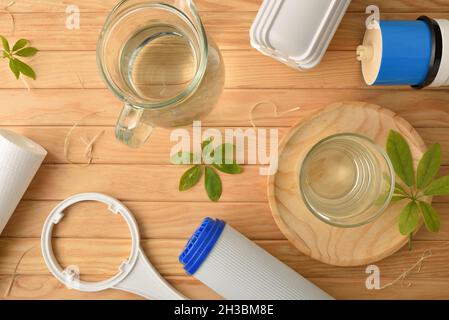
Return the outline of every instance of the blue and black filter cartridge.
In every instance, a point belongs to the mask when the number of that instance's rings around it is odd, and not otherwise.
[[[413,21],[385,20],[375,23],[366,31],[363,44],[357,48],[357,56],[362,65],[362,71],[365,82],[369,85],[408,85],[418,89],[430,86],[440,86],[449,85],[449,35],[449,20],[435,20],[426,16],[422,16]]]

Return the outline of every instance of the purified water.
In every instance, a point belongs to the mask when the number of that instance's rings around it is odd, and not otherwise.
[[[199,58],[198,50],[191,41],[189,36],[186,35],[183,30],[172,25],[158,23],[153,25],[148,26],[136,33],[129,40],[125,45],[120,60],[120,70],[124,79],[131,90],[137,95],[148,101],[164,101],[175,97],[184,91],[192,81],[198,68]]]
[[[375,217],[377,213],[386,208],[386,203],[390,201],[393,184],[393,176],[390,162],[384,151],[367,138],[360,136],[347,134],[334,136],[324,140],[311,149],[302,166],[300,179],[301,191],[307,205],[312,212],[328,222],[344,226],[347,222],[350,226],[355,221],[365,222]]]
[[[133,35],[124,45],[121,53],[119,71],[128,91],[145,103],[166,103],[173,100],[172,108],[157,109],[148,109],[143,116],[143,121],[165,127],[186,125],[210,112],[217,100],[224,86],[224,70],[221,55],[213,41],[209,38],[208,61],[204,75],[199,80],[197,76],[200,71],[200,56],[204,55],[196,42],[192,40],[194,36],[181,28],[168,24],[156,23],[147,26]],[[200,81],[198,87],[195,81]],[[196,90],[190,89],[197,86]]]
[[[225,73],[222,57],[218,48],[214,42],[206,33],[195,5],[192,1],[165,0],[159,1],[122,0],[113,9],[109,15],[101,32],[97,46],[97,61],[103,79],[112,92],[124,103],[116,128],[116,137],[128,146],[139,147],[149,139],[155,127],[174,127],[187,125],[207,115],[216,104],[223,90]]]

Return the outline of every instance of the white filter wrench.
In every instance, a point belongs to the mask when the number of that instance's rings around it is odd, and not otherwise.
[[[222,221],[207,218],[192,237],[181,255],[180,260],[188,274],[192,275],[224,298],[231,300],[332,300],[333,298],[325,292],[303,277]]]
[[[41,243],[43,256],[48,268],[57,279],[71,289],[87,292],[96,292],[108,289],[115,289],[130,292],[151,300],[182,300],[186,299],[184,296],[171,287],[152,265],[145,255],[140,245],[140,237],[136,221],[131,213],[122,203],[115,199],[102,194],[94,193],[78,194],[67,199],[54,208],[45,222],[42,234]],[[110,279],[102,282],[87,282],[79,279],[79,269],[74,267],[68,267],[64,269],[60,266],[55,257],[52,246],[52,233],[54,226],[60,222],[64,217],[64,210],[77,203],[86,201],[97,201],[105,204],[113,214],[120,214],[126,222],[130,230],[132,239],[132,248],[130,256],[127,260],[123,262],[118,271],[117,275]]]

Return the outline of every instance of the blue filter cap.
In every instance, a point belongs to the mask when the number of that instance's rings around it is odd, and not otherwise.
[[[206,259],[218,240],[222,233],[226,224],[224,221],[212,219],[213,218],[206,218],[192,236],[185,247],[179,258],[180,263],[183,264],[185,270],[189,275],[193,275],[200,267]]]

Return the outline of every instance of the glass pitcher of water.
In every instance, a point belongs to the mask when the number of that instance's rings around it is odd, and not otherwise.
[[[224,69],[222,57],[218,48],[206,34],[197,10],[192,0],[165,0],[161,1],[145,0],[122,0],[114,8],[108,17],[99,38],[97,49],[97,60],[103,79],[112,92],[125,103],[119,119],[116,130],[116,138],[131,147],[140,147],[150,137],[154,126],[175,127],[189,124],[209,113],[216,103],[224,87]]]

